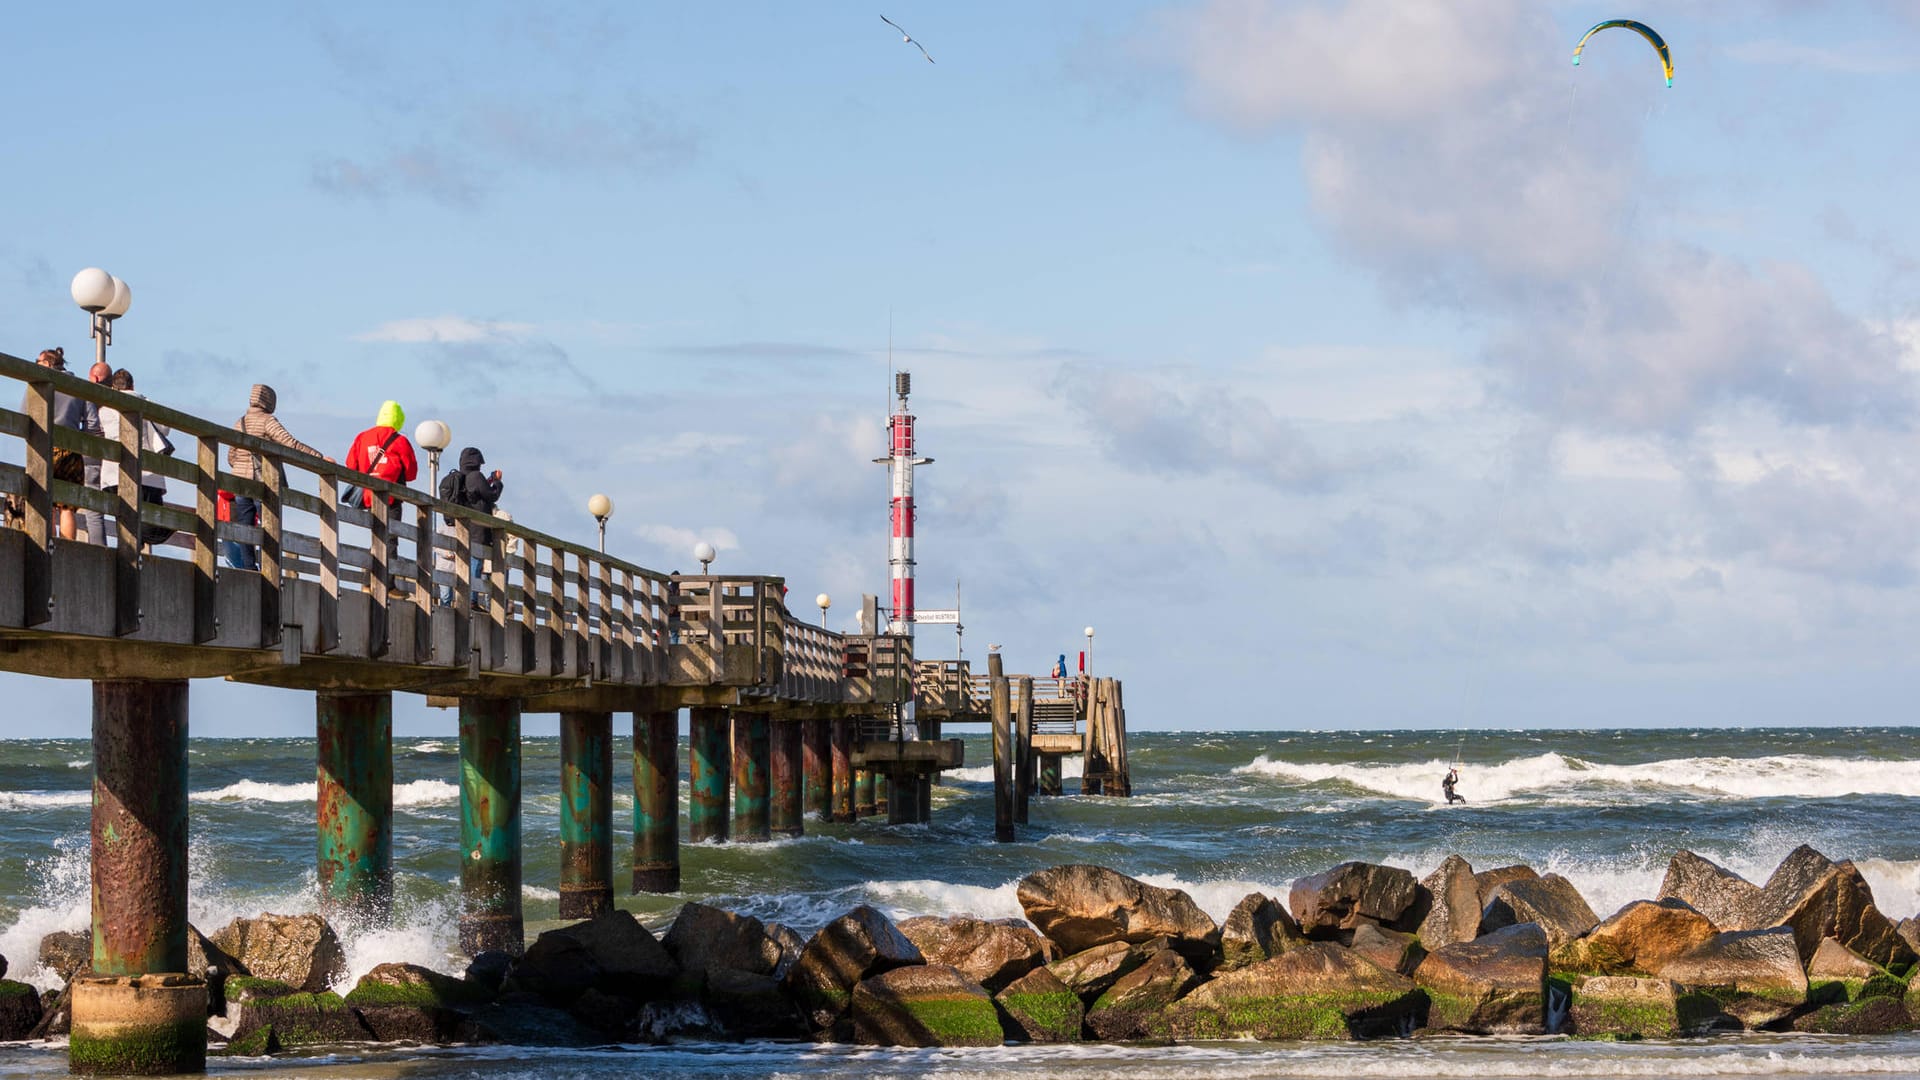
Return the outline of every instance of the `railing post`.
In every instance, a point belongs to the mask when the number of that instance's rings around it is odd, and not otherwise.
[[[216,585],[217,562],[218,442],[210,436],[196,436],[195,521],[192,555],[194,574],[192,590],[193,616],[192,640],[197,644],[213,641],[219,634],[218,595]]]
[[[23,530],[27,538],[26,564],[24,568],[24,621],[29,626],[37,626],[50,620],[53,602],[52,539],[56,531],[51,498],[52,420],[54,393],[51,382],[28,382],[26,400],[28,431],[25,443],[25,482],[23,494]]]
[[[115,575],[114,633],[118,636],[127,636],[137,632],[140,626],[141,527],[142,521],[140,497],[142,436],[141,416],[137,413],[122,412],[119,428],[117,503],[115,513],[117,544],[114,561]]]
[[[282,613],[286,610],[284,589],[282,492],[284,488],[284,466],[276,459],[256,452],[257,477],[265,490],[259,502],[258,525],[261,535],[259,560],[261,629],[264,645],[281,644],[283,629]],[[323,475],[323,486],[331,487],[331,480]]]
[[[368,639],[368,656],[382,659],[388,652],[388,605],[391,586],[389,508],[386,495],[375,492],[370,497],[369,513],[370,519],[369,565],[366,588],[369,612]]]
[[[677,709],[636,712],[633,717],[634,840],[631,887],[633,892],[671,893],[680,891],[680,866],[678,836],[678,816]]]
[[[319,653],[330,653],[338,646],[339,570],[338,507],[339,493],[332,478],[322,474],[319,488],[322,511],[320,517],[321,564],[319,613],[321,626],[317,629]]]

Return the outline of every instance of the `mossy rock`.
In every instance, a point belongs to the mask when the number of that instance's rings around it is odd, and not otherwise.
[[[260,1000],[285,997],[297,993],[296,988],[282,981],[251,976],[231,976],[224,981],[224,996],[229,1003],[243,1003]]]
[[[1001,1046],[1005,1040],[998,1011],[986,990],[952,966],[935,964],[897,968],[862,981],[853,991],[852,1018],[854,1041],[867,1045],[971,1047]]]
[[[22,982],[0,979],[0,1041],[15,1041],[29,1038],[40,1023],[45,1011],[42,999],[36,988]]]
[[[288,1049],[373,1040],[373,1034],[354,1009],[336,993],[326,991],[318,993],[296,993],[248,1000],[243,1004],[234,1035],[235,1040],[246,1037],[259,1027],[271,1026],[279,1043]]]
[[[1077,1042],[1081,1040],[1086,1009],[1081,997],[1045,968],[1038,968],[1011,983],[995,997],[1006,1038],[1018,1041],[1040,1043]]]
[[[1341,994],[1283,996],[1237,1000],[1219,1005],[1197,1006],[1177,1004],[1167,1015],[1169,1033],[1180,1039],[1229,1039],[1250,1037],[1261,1040],[1342,1040],[1400,1033],[1404,1019],[1414,1015],[1407,998],[1417,996],[1424,1002],[1424,994],[1417,991],[1412,995],[1387,991],[1360,991]]]
[[[216,1052],[220,1055],[232,1057],[256,1057],[272,1055],[283,1050],[271,1024],[267,1024],[256,1028],[243,1037],[232,1039]]]
[[[1899,998],[1878,995],[1861,999],[1826,1005],[1792,1019],[1791,1029],[1798,1032],[1845,1035],[1875,1035],[1913,1030],[1916,1024]]]

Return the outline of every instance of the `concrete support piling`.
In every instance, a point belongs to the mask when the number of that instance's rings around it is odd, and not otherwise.
[[[930,823],[931,819],[932,791],[937,773],[923,773],[918,776],[915,788],[917,797],[915,812],[915,820],[920,823]]]
[[[833,776],[830,721],[822,718],[812,718],[800,721],[803,782],[803,812],[820,820],[829,820],[832,815]]]
[[[1034,685],[1032,676],[1019,676],[1017,687],[1014,726],[1014,788],[1013,821],[1017,824],[1027,824],[1029,820],[1029,806],[1034,777],[1032,742],[1034,731]]]
[[[853,823],[856,819],[854,771],[851,762],[852,736],[854,721],[846,718],[835,718],[830,723],[831,819],[838,823]]]
[[[990,695],[994,788],[995,842],[1013,842],[1015,838],[1014,817],[1014,737],[1008,681],[1004,673],[1000,654],[996,652],[989,655]]]
[[[1058,753],[1042,753],[1037,755],[1039,768],[1038,789],[1040,794],[1048,796],[1060,796],[1064,794],[1062,779],[1062,763],[1063,755]]]
[[[769,718],[765,713],[735,713],[733,722],[734,820],[733,839],[737,842],[760,842],[770,839],[769,798],[769,780],[771,757]]]
[[[562,771],[561,782],[561,869],[558,913],[562,919],[592,919],[612,909],[612,714],[607,712],[561,712],[560,721]]]
[[[524,951],[522,834],[521,809],[521,705],[517,699],[460,698],[459,717],[462,811],[462,875],[463,913],[460,920],[460,946],[468,955],[497,950],[516,956]]]
[[[772,835],[794,837],[804,835],[804,825],[802,749],[801,721],[794,719],[772,719],[770,723],[769,828]]]
[[[689,840],[694,843],[711,841],[724,842],[729,838],[728,793],[732,764],[731,734],[727,711],[724,707],[698,707],[690,710],[690,765]]]
[[[868,769],[857,769],[854,774],[855,812],[858,817],[870,817],[877,813],[876,799],[877,795],[876,773]]]
[[[393,826],[392,693],[339,693],[322,691],[317,696],[317,866],[321,909],[328,917],[380,928],[390,922],[393,891],[392,862]]]
[[[92,973],[74,980],[69,1061],[73,1073],[162,1075],[205,1071],[207,992],[203,981],[187,972],[188,824],[188,683],[183,680],[101,680],[93,686]]]
[[[874,776],[875,793],[874,810],[875,815],[890,815],[892,803],[892,781],[889,774],[876,772]]]
[[[887,808],[888,824],[913,824],[918,808],[918,798],[914,790],[914,774],[900,767],[888,777],[889,797]]]
[[[633,714],[634,847],[633,852],[632,889],[634,893],[672,893],[680,890],[677,735],[678,710],[665,710]]]

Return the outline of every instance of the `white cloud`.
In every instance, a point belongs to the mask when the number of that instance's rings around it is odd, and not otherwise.
[[[703,540],[720,553],[740,550],[741,546],[736,533],[729,528],[718,526],[704,526],[697,529],[663,524],[649,523],[633,527],[631,534],[655,545],[665,552],[682,556],[691,562],[693,548]]]
[[[353,336],[352,340],[364,342],[416,344],[423,343],[446,344],[470,344],[522,340],[535,329],[534,324],[474,319],[456,314],[402,319],[386,322],[371,330]]]
[[[1920,64],[1908,53],[1891,51],[1874,43],[1856,43],[1843,47],[1827,47],[1777,39],[1762,39],[1729,45],[1723,50],[1727,56],[1748,64],[1805,68],[1843,74],[1891,74],[1915,70]]]

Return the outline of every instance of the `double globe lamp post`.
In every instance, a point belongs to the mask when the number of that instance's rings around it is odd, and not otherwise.
[[[70,294],[75,304],[92,316],[92,336],[96,344],[96,364],[105,364],[107,346],[111,343],[113,323],[130,308],[131,292],[125,282],[97,267],[90,267],[79,272],[71,281]]]

